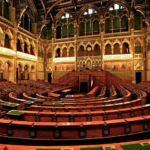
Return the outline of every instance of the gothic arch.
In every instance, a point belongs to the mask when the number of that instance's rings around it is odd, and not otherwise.
[[[8,29],[5,31],[5,35],[6,33],[9,37],[11,41],[13,38],[14,38],[12,32],[11,33],[10,29]]]
[[[68,51],[69,49],[69,54],[68,52],[69,56],[70,57],[74,57],[75,55],[75,50],[73,46],[69,47]]]
[[[119,43],[114,43],[113,48],[114,54],[121,54],[121,50],[120,45]]]

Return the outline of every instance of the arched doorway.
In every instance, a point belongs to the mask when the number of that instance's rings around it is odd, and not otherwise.
[[[5,33],[5,36],[4,47],[9,48],[11,49],[10,38],[7,33],[6,35]]]
[[[123,43],[122,55],[123,54],[129,54],[130,53],[129,44],[127,43]]]
[[[52,81],[52,73],[50,72],[48,72],[48,82],[51,83]]]
[[[31,66],[30,79],[31,80],[36,80],[36,79],[35,66],[33,65]]]
[[[70,47],[69,52],[69,57],[74,57],[74,48],[72,47]]]
[[[121,54],[120,50],[120,46],[117,42],[114,46],[114,54]]]
[[[22,65],[20,64],[18,64],[16,76],[16,80],[23,80],[24,78],[22,69]]]
[[[112,49],[110,44],[107,44],[105,47],[105,55],[111,55],[112,53]]]
[[[20,39],[17,39],[17,51],[21,51],[20,52],[22,51],[21,43]]]
[[[97,43],[94,47],[93,57],[94,56],[100,56],[101,54],[100,47]]]
[[[24,67],[24,78],[25,80],[29,80],[29,67],[30,66],[26,65]]]
[[[81,45],[79,48],[78,53],[78,57],[80,57],[84,56],[84,46]]]
[[[4,79],[8,81],[10,80],[10,66],[11,68],[10,62],[6,62],[4,68]]]
[[[54,57],[61,57],[61,52],[60,48],[57,48],[56,52],[56,56]]]

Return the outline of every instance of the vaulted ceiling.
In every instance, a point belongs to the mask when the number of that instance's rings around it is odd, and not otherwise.
[[[84,6],[86,5],[84,4],[88,5],[95,4],[97,6],[104,6],[111,0],[32,0],[38,13],[38,15],[43,16],[41,17],[48,18],[46,17],[50,16],[54,17],[61,9],[69,11],[73,13],[77,10],[78,10]]]
[[[28,1],[32,6],[33,9],[37,12],[38,16],[42,18],[43,19],[53,18],[59,11],[63,9],[64,10],[71,11],[69,12],[74,13],[86,5],[90,5],[92,4],[98,7],[103,11],[103,9],[105,9],[107,4],[113,2],[114,4],[114,1],[118,3],[119,2],[128,2],[128,3],[131,7],[131,1],[133,0],[28,0]],[[146,1],[140,0],[136,0],[136,3],[143,3]]]
[[[38,21],[38,28],[41,29],[41,28],[44,24],[48,24],[48,22],[52,21],[56,15],[61,9],[62,12],[62,10],[67,12],[71,12],[72,15],[77,14],[75,15],[79,15],[75,12],[79,12],[84,6],[88,6],[93,5],[97,7],[100,11],[101,12],[105,11],[106,10],[106,6],[110,4],[111,3],[115,3],[113,2],[120,3],[128,3],[129,8],[131,6],[133,5],[131,3],[134,1],[130,0],[27,0],[29,5],[31,6],[30,8],[35,12],[37,21]],[[143,5],[144,14],[149,14],[146,16],[149,16],[150,12],[150,0],[135,0],[138,7]]]

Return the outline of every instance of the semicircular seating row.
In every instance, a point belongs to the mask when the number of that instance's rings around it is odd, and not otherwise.
[[[41,94],[47,92],[55,93],[58,89],[58,91],[65,89],[69,87],[59,87],[59,85],[53,85],[49,86],[47,83],[29,82],[24,82],[16,85],[12,83],[0,83],[0,89],[2,94],[1,98],[3,98],[0,102],[1,113],[0,126],[0,137],[5,137],[5,138],[21,140],[22,139],[26,140],[45,141],[53,140],[60,141],[73,140],[98,139],[118,137],[140,134],[149,133],[150,129],[150,113],[149,109],[150,105],[146,103],[147,93],[130,84],[114,86],[110,87],[110,97],[105,97],[107,88],[105,87],[100,88],[99,94],[95,92],[94,88],[90,92],[89,97],[73,98],[58,98],[48,97]],[[20,93],[23,96],[20,99]],[[12,104],[17,104],[17,105],[10,106]],[[119,92],[120,97],[117,98]],[[13,108],[14,110],[10,110]]]

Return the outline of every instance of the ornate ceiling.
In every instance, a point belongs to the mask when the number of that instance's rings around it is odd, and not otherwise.
[[[72,15],[78,15],[79,10],[83,10],[81,9],[85,6],[96,6],[100,11],[101,12],[105,11],[107,7],[110,3],[115,3],[113,2],[120,3],[120,2],[123,3],[128,4],[129,7],[133,5],[139,8],[144,12],[145,16],[149,17],[150,15],[150,0],[27,0],[29,8],[30,7],[34,11],[36,15],[36,19],[40,26],[40,29],[42,24],[47,24],[50,20],[53,21],[57,13],[61,11],[71,12]]]
[[[38,14],[38,16],[42,16],[42,18],[46,18],[51,16],[52,18],[61,10],[66,10],[70,12],[74,13],[84,6],[87,5],[94,5],[102,9],[102,10],[106,8],[104,7],[113,1],[111,0],[29,0],[27,1],[31,4],[30,5],[32,4],[32,6]],[[130,5],[131,1],[131,0],[125,0],[129,2]],[[119,0],[116,1],[119,2]],[[122,0],[121,1],[122,3]]]
[[[32,8],[38,15],[39,16],[43,19],[52,18],[61,10],[65,10],[72,13],[72,14],[74,13],[83,7],[83,6],[88,5],[94,5],[98,7],[103,11],[109,3],[114,3],[114,1],[118,3],[121,2],[126,3],[126,1],[129,5],[130,6],[133,4],[130,4],[135,2],[138,6],[138,4],[145,4],[149,3],[149,0],[28,0],[28,2]]]

